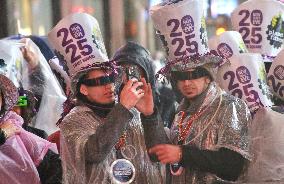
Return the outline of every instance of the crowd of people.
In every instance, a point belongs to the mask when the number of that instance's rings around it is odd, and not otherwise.
[[[151,8],[150,13],[156,30],[165,48],[167,56],[164,61],[153,60],[151,52],[135,41],[129,41],[118,49],[111,58],[108,57],[97,20],[91,15],[84,13],[73,13],[63,18],[48,34],[48,41],[36,36],[10,37],[0,41],[0,183],[7,184],[82,184],[133,183],[142,184],[259,183],[284,183],[284,105],[283,101],[284,79],[284,51],[271,45],[250,53],[239,32],[229,31],[208,40],[203,12],[202,1],[192,0],[172,1],[164,2]],[[281,17],[284,12],[284,5],[275,0],[268,3],[278,11],[276,15],[267,10],[267,0],[258,0],[259,4],[251,19],[253,26],[259,26],[267,21],[264,17],[276,18],[281,12],[279,25],[281,29],[274,29],[283,33],[284,27]],[[238,7],[232,14],[232,21],[246,21],[237,16],[257,0],[249,0]],[[264,69],[268,60],[273,60],[272,67]]]

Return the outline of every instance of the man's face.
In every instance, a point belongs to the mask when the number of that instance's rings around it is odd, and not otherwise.
[[[82,84],[80,88],[80,92],[86,96],[89,101],[94,102],[101,104],[108,104],[113,103],[115,99],[114,88],[114,83],[110,83],[106,84],[97,86],[88,86],[84,84]],[[89,72],[87,80],[88,79],[93,79],[101,77],[107,76],[106,72],[101,70],[93,70]]]
[[[188,80],[178,80],[177,85],[178,88],[183,95],[184,96],[188,99],[192,99],[196,97],[202,93],[204,91],[205,91],[208,86],[209,82],[210,84],[210,80],[206,75],[205,77],[201,77],[196,79]]]

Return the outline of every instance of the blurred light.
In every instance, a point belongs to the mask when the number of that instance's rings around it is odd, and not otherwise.
[[[126,24],[126,35],[129,37],[135,37],[137,34],[138,29],[137,26],[137,22],[135,21],[128,21]]]
[[[71,11],[73,13],[79,13],[83,12],[87,13],[92,14],[95,12],[94,8],[93,8],[89,6],[72,6]]]
[[[222,33],[226,31],[227,30],[223,27],[220,27],[216,29],[216,35],[220,35]]]
[[[148,11],[146,10],[143,11],[143,16],[144,20],[148,21],[147,20],[149,19],[149,15],[150,15]]]
[[[150,5],[150,7],[161,3],[163,1],[161,0],[150,0],[149,7]]]
[[[203,0],[203,6],[204,12],[204,16],[207,17],[208,15],[209,1],[210,0]]]
[[[25,35],[31,35],[31,31],[32,32],[30,27],[21,28],[23,27],[21,27],[21,23],[19,19],[17,21],[17,27],[18,31],[17,29],[18,33],[19,34],[27,36]]]
[[[229,16],[230,16],[230,15],[234,9],[238,6],[238,0],[211,0],[211,15],[214,19],[215,18],[219,15],[225,14]]]
[[[25,27],[27,28],[22,28],[19,30],[19,34],[27,36],[27,35],[31,35],[31,28],[29,27]]]
[[[21,24],[19,19],[17,19],[17,30],[20,35]]]
[[[40,25],[38,29],[38,33],[41,37],[42,36],[46,34],[45,29],[43,25]]]

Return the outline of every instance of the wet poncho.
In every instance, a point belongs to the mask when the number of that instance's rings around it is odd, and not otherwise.
[[[217,150],[220,148],[225,148],[237,152],[245,158],[249,160],[251,159],[249,152],[248,124],[249,126],[251,119],[250,113],[245,103],[241,100],[227,94],[218,87],[215,82],[211,82],[207,90],[190,104],[184,99],[181,103],[179,110],[184,111],[186,116],[182,122],[182,126],[185,127],[188,121],[189,114],[193,115],[201,109],[205,109],[203,113],[195,120],[193,122],[189,130],[189,133],[185,139],[184,145],[191,144],[202,150]],[[223,181],[215,175],[194,170],[189,167],[183,170],[185,171],[179,176],[172,176],[172,183],[204,183],[208,184],[218,181],[222,183]],[[179,118],[175,118],[176,121],[174,122],[170,132],[170,140],[175,144],[177,144]]]
[[[284,115],[282,109],[282,113],[277,112],[273,110],[269,107],[263,107],[258,110],[255,115],[252,124],[252,128],[250,129],[251,141],[251,147],[253,159],[249,166],[248,171],[248,183],[284,183]]]
[[[63,183],[86,184],[104,184],[111,183],[110,170],[110,166],[116,159],[116,150],[114,146],[125,129],[126,131],[126,145],[131,145],[135,147],[137,154],[131,161],[135,167],[135,180],[131,183],[148,184],[152,184],[163,183],[159,165],[150,161],[147,152],[144,140],[143,131],[139,114],[136,109],[131,109],[131,112],[118,103],[112,109],[108,114],[105,119],[98,116],[89,108],[83,105],[74,107],[64,119],[60,125],[61,133],[61,153],[64,173],[63,178]],[[97,137],[96,141],[90,142],[89,141],[93,136]]]
[[[1,180],[0,183],[11,184],[40,184],[40,180],[38,172],[36,167],[40,164],[49,149],[50,149],[57,154],[57,149],[55,144],[49,142],[25,130],[21,127],[23,123],[23,119],[14,112],[11,111],[6,113],[0,125],[4,122],[8,121],[16,126],[20,129],[20,133],[19,133],[8,138],[4,144],[0,146],[0,176]]]

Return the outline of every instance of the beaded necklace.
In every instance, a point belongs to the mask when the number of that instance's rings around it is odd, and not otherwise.
[[[201,106],[198,112],[191,116],[190,117],[184,129],[183,128],[182,124],[184,119],[185,112],[180,110],[181,116],[180,122],[179,120],[177,127],[178,126],[179,133],[178,138],[178,142],[180,145],[184,143],[185,140],[189,133],[190,128],[193,122],[194,121],[199,118],[204,111],[209,107],[209,104],[203,107]],[[206,102],[208,98],[211,94],[211,92],[209,92],[206,96],[204,100],[204,102]]]
[[[178,124],[179,132],[178,140],[178,144],[182,145],[184,142],[189,133],[189,130],[194,120],[198,119],[203,112],[208,108],[210,104],[209,104],[201,109],[191,117],[190,117],[186,126],[183,130],[182,127],[182,123],[184,119],[184,113],[183,111],[179,111],[183,114],[181,114],[182,117]],[[207,124],[203,130],[192,140],[189,142],[191,142],[197,137],[206,129],[217,114],[218,110],[219,111],[222,101],[222,95],[220,95],[219,99],[219,103],[217,108],[214,114],[206,124]],[[220,90],[219,88],[219,92],[221,92]]]
[[[120,137],[118,141],[115,146],[116,151],[116,155],[117,159],[121,159],[123,158],[129,160],[135,159],[133,158],[137,155],[137,151],[136,148],[132,145],[126,145],[126,140],[127,136],[126,129]]]
[[[115,149],[118,150],[119,150],[126,145],[126,137],[127,135],[125,130],[122,135],[120,137],[118,141],[115,146]]]
[[[184,111],[181,111],[181,115],[182,117],[178,124],[179,133],[178,140],[179,144],[183,144],[184,141],[189,133],[190,128],[193,122],[194,121],[200,117],[200,115],[208,108],[203,108],[202,110],[190,117],[186,124],[186,125],[183,130],[183,126],[182,123],[184,119],[184,113],[185,115]]]

